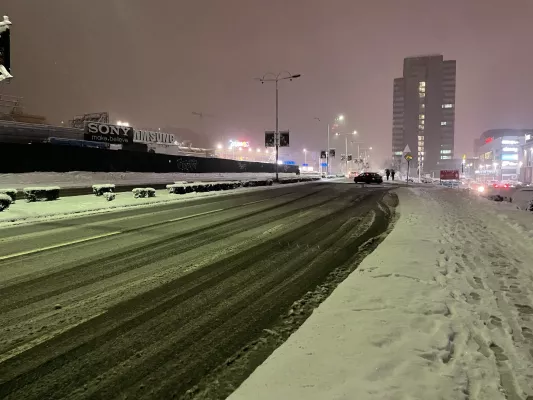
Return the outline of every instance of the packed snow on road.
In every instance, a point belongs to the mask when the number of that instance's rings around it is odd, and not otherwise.
[[[382,243],[333,293],[291,337],[280,347],[230,396],[230,400],[257,399],[408,399],[531,400],[533,396],[533,255],[532,239],[533,221],[530,213],[500,206],[462,191],[435,187],[398,188],[400,204],[395,227]]]

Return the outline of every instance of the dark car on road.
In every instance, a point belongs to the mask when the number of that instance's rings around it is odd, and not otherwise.
[[[382,176],[376,173],[370,172],[365,172],[355,177],[354,180],[355,183],[364,183],[368,184],[375,183],[379,184],[383,183],[383,179]]]

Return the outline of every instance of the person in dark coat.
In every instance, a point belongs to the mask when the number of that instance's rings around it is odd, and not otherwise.
[[[385,171],[387,181],[389,180],[390,172],[389,168],[388,170],[387,168]]]
[[[394,180],[395,174],[395,170],[393,169],[390,171],[393,182]]]

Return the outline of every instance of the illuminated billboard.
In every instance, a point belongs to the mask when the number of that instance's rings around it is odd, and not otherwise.
[[[230,140],[229,143],[229,147],[232,148],[248,148],[250,147],[250,143],[247,141],[234,140]]]
[[[502,161],[518,161],[518,154],[502,154]]]

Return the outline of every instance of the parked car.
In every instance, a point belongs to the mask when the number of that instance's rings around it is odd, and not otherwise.
[[[375,183],[379,184],[383,183],[383,179],[382,176],[376,173],[370,172],[365,172],[361,174],[360,174],[354,178],[354,182],[357,183],[364,183],[368,184]]]

